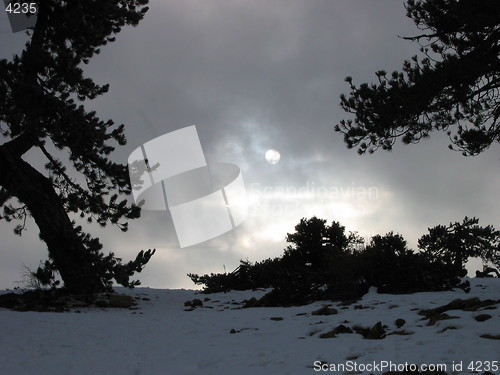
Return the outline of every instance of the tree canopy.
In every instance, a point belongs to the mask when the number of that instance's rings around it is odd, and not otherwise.
[[[0,59],[0,133],[4,140],[0,147],[0,206],[4,207],[0,219],[10,220],[20,219],[22,223],[15,228],[16,233],[21,234],[27,215],[32,216],[40,230],[40,238],[46,242],[49,252],[49,261],[46,266],[59,272],[67,288],[76,291],[93,291],[109,287],[113,278],[124,285],[133,285],[128,278],[147,262],[152,252],[141,252],[136,260],[125,265],[111,253],[107,256],[101,253],[102,246],[97,239],[84,232],[67,214],[71,212],[103,226],[110,222],[124,230],[128,229],[126,220],[139,217],[138,206],[128,204],[126,199],[118,200],[119,196],[130,194],[131,188],[126,166],[113,161],[108,158],[116,145],[125,145],[124,124],[116,126],[112,120],[102,121],[95,112],[86,110],[83,103],[107,92],[109,86],[96,84],[92,79],[84,76],[83,66],[106,44],[115,40],[114,36],[126,25],[136,26],[147,10],[148,0],[75,0],[69,1],[45,0],[37,1],[38,15],[34,29],[26,31],[31,37],[22,53],[9,60]],[[46,159],[45,170],[39,171],[21,158],[31,149],[38,149]],[[54,150],[63,150],[69,153],[70,170],[55,154]],[[77,180],[76,173],[84,177]]]
[[[373,152],[378,149],[391,150],[398,137],[406,144],[417,143],[435,130],[446,131],[451,141],[449,148],[460,151],[467,156],[477,155],[496,143],[500,143],[500,2],[496,0],[408,0],[405,6],[407,14],[421,32],[417,35],[403,38],[419,43],[421,55],[405,61],[401,71],[395,71],[390,74],[382,70],[376,72],[377,83],[354,85],[352,77],[345,78],[351,88],[348,95],[341,94],[341,107],[348,113],[353,115],[355,119],[345,119],[335,126],[335,130],[344,134],[344,140],[348,148],[358,147],[358,153]]]
[[[366,242],[355,232],[346,233],[344,226],[334,220],[330,226],[325,219],[313,217],[308,219],[302,218],[295,228],[295,232],[287,234],[286,239],[290,245],[285,248],[282,256],[253,263],[241,260],[238,268],[231,273],[207,274],[200,276],[196,274],[187,274],[196,285],[204,285],[204,292],[211,293],[237,289],[274,288],[259,301],[248,301],[245,307],[266,306],[287,306],[295,304],[306,304],[316,300],[351,300],[360,298],[372,285],[383,293],[408,293],[443,290],[459,287],[468,292],[470,288],[468,281],[462,282],[460,278],[466,274],[465,264],[469,257],[480,257],[483,261],[483,271],[476,270],[479,276],[488,277],[492,271],[498,275],[500,248],[500,232],[490,225],[483,227],[478,225],[479,219],[465,217],[463,221],[429,228],[429,232],[418,239],[419,251],[411,250],[402,235],[392,232],[374,235]]]
[[[491,225],[484,227],[478,225],[479,219],[465,217],[461,224],[460,222],[450,223],[448,226],[440,225],[428,229],[429,233],[422,236],[418,241],[418,247],[433,258],[439,258],[441,261],[452,264],[458,269],[465,273],[465,264],[470,257],[478,257],[482,259],[485,266],[489,263],[494,263],[495,267],[500,269],[500,232]]]

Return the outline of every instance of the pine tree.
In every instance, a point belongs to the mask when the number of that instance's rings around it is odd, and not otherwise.
[[[484,227],[478,226],[479,220],[476,218],[471,218],[465,217],[462,223],[459,222],[451,223],[448,226],[440,225],[428,229],[429,233],[422,236],[418,241],[418,247],[423,250],[426,255],[433,259],[438,259],[445,263],[452,265],[458,270],[466,273],[465,268],[465,264],[470,257],[478,257],[482,259],[484,263],[493,262],[496,267],[500,267],[500,232],[490,225]]]
[[[36,26],[27,32],[31,37],[21,55],[16,55],[9,61],[5,59],[0,60],[0,132],[5,141],[0,146],[0,205],[4,209],[0,218],[9,221],[15,219],[22,220],[14,231],[21,234],[27,216],[32,216],[40,231],[40,238],[47,244],[49,259],[46,268],[58,271],[67,289],[73,292],[94,292],[110,288],[113,279],[125,286],[136,285],[128,279],[133,273],[141,270],[154,251],[140,252],[135,260],[125,264],[112,253],[104,256],[99,240],[86,233],[70,218],[69,213],[78,214],[90,222],[95,221],[104,227],[108,223],[116,224],[122,231],[127,229],[126,220],[139,217],[140,208],[117,198],[132,193],[126,166],[109,160],[109,155],[114,149],[113,142],[124,146],[123,125],[116,126],[112,120],[104,121],[98,118],[95,112],[86,110],[82,103],[108,92],[108,85],[99,85],[84,75],[82,66],[106,44],[115,40],[114,36],[125,25],[137,25],[147,10],[148,0],[45,0],[37,1],[38,13]],[[46,159],[45,170],[38,170],[23,159],[23,155],[35,148]],[[63,150],[69,153],[70,169],[58,159],[53,150]],[[72,176],[82,174],[85,185]]]
[[[344,134],[344,140],[348,148],[357,147],[360,154],[373,152],[379,148],[390,151],[399,137],[406,144],[419,142],[433,131],[447,131],[451,141],[450,148],[461,151],[466,156],[477,155],[495,143],[500,143],[500,42],[500,1],[496,0],[409,0],[406,5],[407,16],[412,19],[423,34],[404,38],[419,43],[423,59],[416,56],[404,62],[402,71],[395,71],[391,74],[381,70],[375,73],[379,82],[370,84],[364,83],[357,87],[350,76],[346,78],[351,90],[348,96],[341,94],[341,107],[355,119],[342,120],[335,127],[336,131]]]

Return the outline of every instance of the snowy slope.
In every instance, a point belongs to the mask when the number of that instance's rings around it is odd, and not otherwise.
[[[466,295],[462,290],[404,295],[377,294],[373,289],[360,300],[348,306],[341,306],[338,302],[321,301],[306,306],[286,308],[239,308],[243,300],[264,295],[264,291],[250,291],[203,295],[191,290],[164,290],[144,288],[129,290],[117,288],[119,292],[137,297],[137,310],[119,309],[80,308],[64,313],[14,312],[0,308],[0,375],[90,375],[112,374],[129,375],[237,374],[244,375],[277,374],[355,373],[378,374],[390,370],[386,365],[418,364],[446,364],[448,374],[483,373],[489,363],[492,373],[500,374],[493,361],[500,361],[500,340],[479,337],[485,334],[500,335],[500,304],[474,311],[453,310],[445,313],[458,318],[437,321],[432,327],[418,311],[445,305],[455,299],[500,299],[500,279],[471,279],[472,291]],[[352,329],[356,326],[369,328],[379,321],[384,325],[387,336],[382,339],[367,339],[357,333],[340,333],[331,338],[319,338],[341,324]],[[198,298],[202,300],[208,297],[211,301],[204,301],[203,306],[187,312],[184,302]],[[327,316],[310,314],[328,304],[339,313]],[[491,318],[481,323],[473,319],[480,314],[490,314]],[[395,319],[403,319],[407,322],[400,329],[395,326]],[[483,368],[467,369],[471,361]],[[463,367],[461,372],[456,365],[461,363]]]

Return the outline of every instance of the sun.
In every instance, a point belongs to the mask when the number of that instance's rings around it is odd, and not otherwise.
[[[270,150],[266,151],[265,156],[266,161],[270,164],[277,164],[280,160],[280,154],[277,150],[273,149],[268,149]]]

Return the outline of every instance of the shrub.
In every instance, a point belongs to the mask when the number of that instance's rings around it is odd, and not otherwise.
[[[457,222],[451,223],[447,226],[439,225],[428,229],[429,233],[422,236],[418,241],[418,247],[430,258],[441,262],[456,268],[457,275],[466,276],[465,264],[469,257],[480,257],[484,263],[492,262],[500,270],[500,232],[490,225],[484,227],[478,226],[479,220],[476,218],[471,218],[465,217],[462,223]]]
[[[282,257],[253,263],[242,261],[237,269],[230,273],[204,275],[188,274],[196,285],[204,285],[204,291],[208,293],[238,289],[273,288],[272,292],[263,299],[259,305],[280,306],[304,304],[321,299],[345,300],[359,298],[372,286],[385,293],[411,293],[415,292],[445,290],[458,286],[463,272],[464,254],[470,256],[479,254],[492,259],[498,252],[493,245],[498,239],[498,233],[492,227],[480,228],[470,225],[478,222],[466,218],[463,225],[433,229],[419,240],[419,245],[425,251],[415,252],[407,247],[407,243],[401,235],[390,232],[383,236],[374,235],[367,246],[363,246],[363,240],[354,232],[346,234],[345,227],[334,221],[329,227],[325,220],[314,217],[309,219],[303,218],[295,228],[295,232],[287,235],[286,239],[290,244],[284,251]],[[483,235],[480,240],[472,239],[470,233]]]

